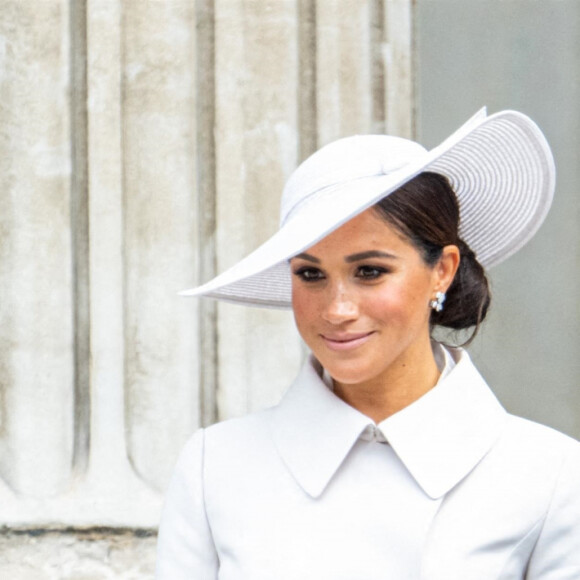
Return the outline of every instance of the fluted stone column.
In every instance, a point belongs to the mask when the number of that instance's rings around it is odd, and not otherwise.
[[[304,353],[289,313],[179,298],[176,292],[205,280],[249,252],[277,229],[279,197],[285,180],[300,161],[325,142],[350,133],[391,130],[407,135],[412,131],[411,0],[0,0],[0,467],[0,577],[13,579],[150,578],[154,559],[154,536],[165,488],[179,449],[197,427],[274,404],[297,370]]]
[[[0,22],[1,85],[0,124],[0,190],[2,197],[0,216],[1,253],[0,266],[2,313],[0,328],[0,378],[1,382],[0,469],[4,481],[15,493],[38,496],[51,496],[65,489],[73,471],[74,331],[72,317],[74,299],[72,286],[70,113],[67,98],[70,63],[67,48],[68,7],[66,2],[4,2]],[[40,27],[26,26],[31,21],[42,23]]]

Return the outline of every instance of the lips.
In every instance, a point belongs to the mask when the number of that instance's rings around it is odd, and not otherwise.
[[[343,351],[355,349],[367,342],[374,333],[372,332],[343,334],[321,335],[321,337],[328,348],[335,351]]]

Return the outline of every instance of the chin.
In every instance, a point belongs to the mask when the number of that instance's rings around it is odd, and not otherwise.
[[[354,385],[366,382],[372,379],[377,374],[370,373],[368,369],[358,368],[352,365],[348,365],[346,369],[344,365],[335,365],[331,364],[327,365],[320,361],[322,365],[332,378],[336,382],[346,385]]]

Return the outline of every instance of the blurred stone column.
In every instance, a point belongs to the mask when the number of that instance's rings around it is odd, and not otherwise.
[[[216,270],[221,271],[240,259],[276,230],[279,200],[285,180],[298,161],[298,112],[297,108],[299,55],[298,36],[298,5],[293,1],[259,0],[240,2],[217,0],[215,4],[215,64],[217,73],[215,81],[216,181]],[[218,416],[222,418],[239,415],[275,402],[299,367],[300,347],[289,313],[224,304],[218,304]]]
[[[0,348],[1,413],[0,418],[0,472],[4,481],[14,493],[37,497],[52,496],[66,490],[73,472],[74,422],[74,341],[73,312],[75,299],[73,287],[73,256],[71,218],[71,121],[68,94],[70,69],[67,1],[45,2],[2,2],[0,22],[0,192],[2,199],[0,214],[0,283],[1,291]]]
[[[402,134],[411,130],[412,92],[410,82],[410,0],[327,1],[317,0],[0,0],[0,506],[0,576],[17,580],[151,578],[154,558],[154,536],[165,488],[176,456],[188,436],[199,426],[274,404],[297,371],[304,353],[289,313],[177,297],[177,292],[212,277],[257,246],[277,229],[279,199],[285,180],[300,161],[325,142],[347,134],[397,128]]]

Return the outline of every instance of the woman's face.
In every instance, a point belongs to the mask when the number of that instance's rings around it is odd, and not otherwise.
[[[387,380],[391,372],[401,372],[420,357],[431,355],[429,332],[430,301],[438,290],[445,291],[452,280],[441,261],[433,266],[427,265],[418,250],[401,233],[378,216],[373,209],[369,209],[351,220],[318,243],[291,260],[293,309],[298,331],[315,356],[336,382],[346,385],[352,385]]]

